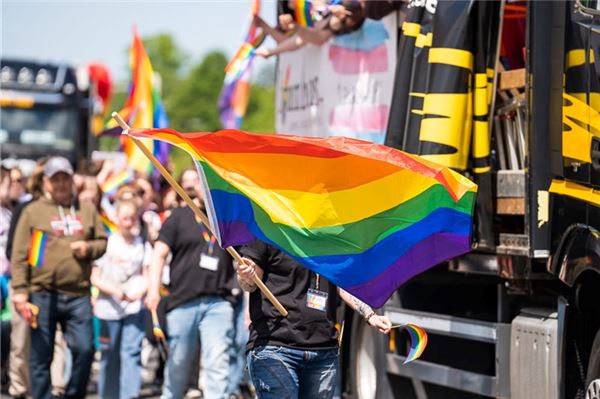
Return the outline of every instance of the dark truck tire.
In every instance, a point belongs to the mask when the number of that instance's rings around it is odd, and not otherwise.
[[[587,370],[586,385],[586,390],[585,399],[600,399],[600,330],[598,330],[595,337],[590,354],[589,362]]]
[[[381,333],[368,325],[358,314],[354,314],[352,323],[349,355],[348,384],[353,399],[413,399],[412,389],[410,385],[410,380],[402,379],[388,375],[386,371],[386,357],[388,345],[388,336]]]

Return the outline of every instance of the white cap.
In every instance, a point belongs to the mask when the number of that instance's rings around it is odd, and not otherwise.
[[[74,172],[72,167],[70,163],[66,158],[60,156],[56,156],[49,159],[45,164],[43,170],[44,175],[50,178],[57,173],[62,172],[72,176]]]

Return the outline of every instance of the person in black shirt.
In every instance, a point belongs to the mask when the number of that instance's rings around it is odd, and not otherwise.
[[[307,269],[278,249],[262,242],[257,241],[239,248],[245,263],[237,266],[238,281],[242,289],[250,292],[250,334],[247,346],[250,377],[259,399],[294,398],[332,398],[338,378],[338,355],[337,332],[335,328],[335,309],[338,296],[365,317],[369,324],[384,333],[389,333],[391,323],[387,317],[377,315],[370,307],[348,293],[338,288],[319,275]],[[287,310],[289,316],[283,317],[268,300],[257,291],[251,278],[255,273]]]
[[[175,208],[162,227],[155,245],[150,271],[150,282],[146,303],[149,309],[155,310],[160,300],[159,290],[162,271],[168,255],[171,251],[169,295],[167,301],[167,331],[169,346],[169,357],[167,361],[162,399],[183,398],[187,386],[189,370],[200,341],[202,342],[201,359],[205,372],[204,398],[226,398],[229,372],[229,353],[233,337],[233,299],[232,290],[235,286],[235,275],[230,255],[219,246],[215,238],[196,218],[190,207]],[[182,186],[199,207],[203,207],[197,171],[189,168],[182,176]]]

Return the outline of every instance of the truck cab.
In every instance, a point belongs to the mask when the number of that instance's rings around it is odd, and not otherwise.
[[[95,140],[90,133],[90,122],[93,106],[90,97],[91,88],[85,74],[78,73],[76,69],[64,63],[44,63],[26,60],[8,59],[0,59],[0,104],[2,108],[0,122],[0,158],[5,159],[9,158],[34,160],[47,155],[63,155],[75,165],[85,160],[94,148]]]

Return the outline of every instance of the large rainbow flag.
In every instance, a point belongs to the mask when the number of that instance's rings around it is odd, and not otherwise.
[[[195,159],[202,177],[208,215],[217,238],[222,247],[245,244],[257,238],[280,248],[301,263],[374,307],[381,307],[400,284],[441,262],[470,251],[472,215],[477,186],[458,173],[414,155],[370,142],[342,137],[315,138],[286,135],[263,135],[234,130],[224,130],[214,133],[179,133],[171,129],[131,130],[132,136],[166,141],[185,150]]]
[[[224,128],[239,128],[245,115],[249,100],[251,67],[254,56],[255,49],[262,44],[266,36],[265,34],[258,34],[254,24],[250,24],[248,32],[243,43],[229,62],[225,69],[226,74],[224,80],[218,103],[221,123]],[[254,0],[252,5],[251,16],[258,15],[260,11],[260,0]]]
[[[167,115],[154,82],[154,72],[149,58],[145,50],[142,42],[135,28],[130,52],[130,66],[132,74],[132,78],[129,89],[129,93],[123,109],[119,113],[132,128],[163,128],[169,125]],[[128,159],[128,165],[138,172],[150,174],[153,170],[152,164],[127,136],[122,136],[121,145]],[[144,140],[144,144],[164,165],[169,155],[169,144],[148,140]],[[112,121],[108,124],[114,126],[116,122]]]

